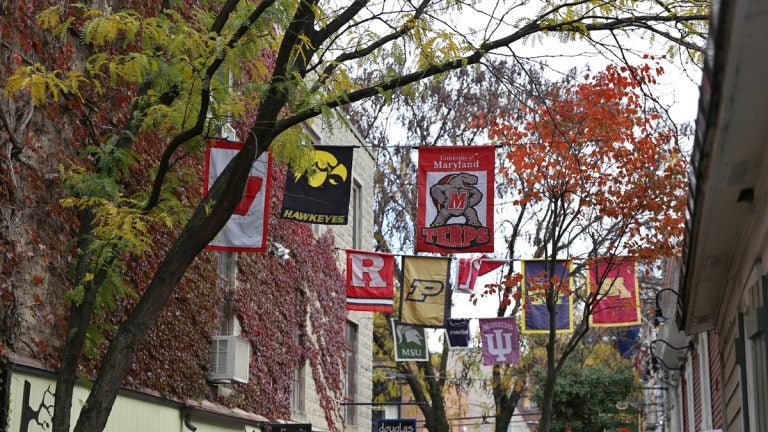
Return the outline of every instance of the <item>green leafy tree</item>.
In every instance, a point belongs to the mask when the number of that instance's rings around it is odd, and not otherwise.
[[[630,365],[625,361],[591,361],[578,355],[568,357],[561,370],[559,378],[555,387],[552,420],[549,431],[557,431],[590,432],[594,431],[611,430],[619,424],[609,413],[614,412],[616,403],[630,398],[635,387],[635,375]],[[538,404],[543,403],[547,368],[539,366],[533,370],[534,385],[531,400]]]
[[[253,160],[267,150],[293,166],[300,166],[308,141],[298,125],[320,115],[327,123],[336,119],[334,109],[480,62],[491,52],[554,34],[566,41],[580,39],[609,45],[593,35],[642,30],[670,41],[679,52],[696,54],[709,2],[594,2],[543,2],[537,14],[521,7],[527,2],[514,3],[483,12],[481,30],[460,29],[449,18],[459,20],[474,7],[458,1],[376,1],[325,2],[310,0],[132,1],[64,4],[43,1],[2,2],[5,97],[3,112],[4,145],[10,157],[2,159],[5,174],[30,162],[24,157],[36,152],[35,142],[28,142],[31,112],[43,117],[33,124],[55,125],[58,150],[49,161],[62,166],[61,183],[68,197],[61,202],[74,214],[74,248],[68,318],[58,374],[53,429],[69,432],[73,390],[82,357],[96,334],[104,330],[95,322],[100,313],[125,296],[137,295],[136,303],[107,343],[89,395],[73,429],[78,432],[101,430],[140,345],[194,259],[226,223],[241,198]],[[232,124],[245,139],[243,148],[199,202],[184,202],[174,191],[190,178],[180,162],[201,151],[204,137],[215,135],[224,123]],[[125,257],[140,256],[152,247],[152,226],[180,227],[140,295],[130,292],[123,279]],[[402,66],[401,70],[382,68],[367,80],[357,79],[351,71],[361,62],[380,62],[386,46]],[[152,180],[148,185],[131,183],[131,169],[143,169]],[[151,148],[157,159],[143,159],[139,149]],[[5,189],[13,186],[12,174],[2,179]]]

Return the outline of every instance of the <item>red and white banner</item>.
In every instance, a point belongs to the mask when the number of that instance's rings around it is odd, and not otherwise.
[[[393,312],[394,280],[394,256],[390,254],[348,249],[346,253],[346,297],[346,310],[365,311]]]
[[[223,251],[242,252],[262,252],[266,249],[267,229],[267,218],[269,203],[269,194],[271,183],[271,158],[268,152],[263,152],[253,164],[246,185],[242,200],[238,204],[229,220],[213,240],[207,245],[206,249]],[[205,176],[205,193],[242,147],[242,144],[219,139],[209,140],[206,153]]]
[[[607,327],[630,326],[640,324],[641,320],[639,296],[639,286],[637,278],[636,261],[634,257],[607,257],[595,261],[589,266],[588,275],[588,282],[592,295],[596,295],[597,301],[593,307],[590,317],[590,326],[595,327]]]
[[[487,255],[483,255],[479,257],[459,258],[458,262],[457,283],[456,292],[463,293],[474,293],[476,281],[478,277],[486,274],[504,265],[508,260],[495,259]]]
[[[452,146],[450,147],[420,147],[418,167],[418,197],[416,251],[421,252],[448,253],[477,252],[493,252],[495,150],[493,146],[470,146],[462,147]]]

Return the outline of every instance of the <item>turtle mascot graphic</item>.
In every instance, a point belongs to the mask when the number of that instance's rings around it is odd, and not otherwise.
[[[437,211],[437,215],[431,223],[431,227],[445,226],[452,218],[463,217],[466,225],[481,226],[477,211],[474,207],[482,201],[483,193],[477,188],[478,176],[463,172],[447,175],[442,178],[430,188],[430,195]]]

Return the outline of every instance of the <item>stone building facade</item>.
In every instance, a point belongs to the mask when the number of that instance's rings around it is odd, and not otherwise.
[[[178,400],[149,389],[125,389],[120,390],[105,431],[132,431],[267,432],[276,419],[267,419],[259,413],[230,408],[207,400]],[[337,260],[327,264],[336,266],[344,272],[345,248],[373,249],[373,176],[375,166],[373,154],[364,141],[341,116],[331,123],[314,122],[305,126],[305,132],[311,136],[315,145],[349,145],[354,147],[349,225],[342,226],[315,225],[311,228],[318,235],[330,229],[335,238]],[[52,411],[56,377],[50,366],[38,360],[27,352],[12,351],[0,354],[0,430],[33,432],[50,430],[50,415]],[[346,317],[347,344],[345,357],[348,370],[344,378],[344,399],[337,401],[335,417],[344,421],[343,431],[355,432],[370,431],[372,422],[370,401],[372,396],[372,345],[373,321],[371,313],[349,312]],[[306,432],[310,430],[294,429],[302,424],[312,424],[312,431],[325,431],[329,429],[310,367],[306,365],[295,372],[291,400],[291,416],[279,422],[286,425],[287,431]],[[22,317],[16,338],[25,340],[27,345],[34,345],[34,341],[55,337],[55,328],[39,323],[46,318],[42,315]],[[236,255],[218,254],[219,288],[235,287]],[[221,322],[219,335],[237,337],[243,324],[236,318],[228,316]],[[220,395],[229,395],[232,391],[230,384],[216,383],[215,387]],[[74,401],[85,400],[88,393],[86,388],[78,386],[75,391]],[[43,291],[51,300],[51,307],[61,307],[60,302],[52,301],[64,293]],[[39,263],[27,273],[46,275],[44,263]],[[74,403],[72,415],[74,422],[80,410],[80,404]],[[38,286],[47,286],[46,280],[40,280]],[[35,309],[25,309],[27,314]]]
[[[352,188],[350,199],[349,223],[345,225],[312,225],[315,233],[320,234],[329,229],[333,231],[338,249],[338,265],[343,272],[346,264],[344,249],[349,248],[367,250],[372,250],[374,245],[373,207],[375,160],[372,151],[359,134],[343,117],[339,117],[333,124],[325,124],[318,120],[306,126],[305,131],[312,137],[314,145],[349,145],[354,147],[352,178]],[[349,399],[345,399],[346,403],[357,403],[361,405],[339,405],[347,423],[345,431],[353,432],[370,430],[372,421],[370,405],[364,405],[372,401],[372,371],[373,315],[369,312],[347,311],[347,330],[356,329],[356,347],[353,353],[355,370],[354,375],[354,383],[347,386],[347,392]],[[304,367],[305,397],[305,410],[295,410],[292,419],[298,421],[308,420],[314,425],[324,423],[324,414],[315,395],[314,384],[308,370]]]

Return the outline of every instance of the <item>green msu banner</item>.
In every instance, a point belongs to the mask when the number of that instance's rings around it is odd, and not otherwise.
[[[395,319],[391,319],[392,332],[394,344],[395,357],[395,361],[429,361],[429,354],[427,345],[426,336],[424,328],[402,323]]]

